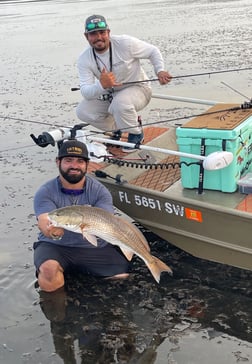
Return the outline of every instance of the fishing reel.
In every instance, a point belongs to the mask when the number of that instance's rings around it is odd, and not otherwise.
[[[64,141],[76,139],[86,145],[90,158],[90,160],[94,162],[99,163],[103,160],[103,158],[109,155],[105,145],[101,143],[94,142],[89,140],[88,136],[90,135],[90,132],[86,130],[81,130],[89,124],[81,123],[83,124],[78,124],[71,127],[67,127],[55,129],[51,131],[44,132],[37,137],[33,134],[29,134],[35,143],[37,145],[43,148],[49,145],[55,146],[56,142],[59,150]]]
[[[246,101],[241,105],[241,109],[247,109],[252,108],[252,99],[248,100],[250,101]]]
[[[31,137],[35,143],[39,146],[44,148],[45,147],[49,145],[55,146],[56,142],[57,143],[59,147],[63,140],[66,139],[75,139],[78,133],[78,137],[81,134],[77,132],[83,130],[81,129],[85,127],[89,124],[87,124],[81,123],[83,124],[78,124],[72,127],[59,128],[48,132],[44,132],[37,137],[36,138],[34,134],[30,134]]]

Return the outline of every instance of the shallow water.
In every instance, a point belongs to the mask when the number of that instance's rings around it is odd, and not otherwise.
[[[32,204],[33,194],[40,184],[55,175],[55,147],[40,148],[34,145],[29,134],[37,135],[49,129],[51,124],[67,126],[77,122],[73,109],[80,98],[78,93],[71,92],[70,88],[78,85],[76,60],[86,42],[82,36],[84,18],[92,13],[102,13],[108,18],[113,34],[128,33],[154,43],[162,49],[169,71],[176,76],[251,66],[251,1],[166,1],[106,1],[0,1],[0,27],[1,57],[0,71],[1,91],[1,117],[8,116],[14,119],[1,118],[0,153],[1,172],[0,203],[1,250],[0,259],[0,364],[27,363],[127,363],[184,364],[252,362],[252,273],[193,258],[147,232],[153,253],[173,267],[174,278],[163,274],[160,285],[156,284],[142,261],[135,258],[130,279],[122,282],[102,282],[93,278],[83,279],[79,277],[68,282],[65,296],[56,297],[59,307],[53,308],[53,302],[41,296],[36,288],[32,256],[32,245],[37,233]],[[250,94],[252,76],[250,71],[174,80],[168,87],[162,87],[153,82],[153,92],[214,99],[226,102],[243,103]],[[203,107],[157,100],[153,100],[144,112],[144,120],[155,121],[199,111]],[[238,90],[243,96],[224,85],[223,82]],[[151,67],[146,65],[150,77],[154,77]]]

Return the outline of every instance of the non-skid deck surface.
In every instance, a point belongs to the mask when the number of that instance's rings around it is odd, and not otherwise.
[[[252,115],[252,109],[242,109],[231,111],[229,109],[240,106],[236,104],[219,104],[214,106],[209,109],[201,116],[196,117],[182,126],[182,128],[201,128],[223,130],[232,130],[239,125],[250,116]]]
[[[162,127],[145,127],[144,130],[144,143],[142,144],[146,144],[149,142],[153,140],[165,132],[168,131],[168,128]],[[112,147],[108,147],[108,151],[110,152],[112,156],[120,158],[124,158],[125,160],[130,159],[130,155],[131,154],[122,152],[122,149],[115,146],[110,146]],[[108,164],[104,162],[104,163],[89,162],[88,172],[91,172],[105,168]],[[127,141],[127,134],[123,134],[121,140],[122,141]]]
[[[175,156],[169,156],[164,159],[158,162],[157,166],[154,165],[150,168],[146,170],[144,162],[143,163],[143,168],[139,170],[138,176],[127,182],[130,184],[135,185],[146,188],[152,189],[158,191],[163,191],[165,190],[180,178],[180,169],[178,165],[179,161],[179,157]],[[144,127],[144,143],[145,145],[169,130],[165,127],[158,127]],[[132,161],[130,153],[126,153],[122,152],[121,148],[112,146],[107,148],[113,157],[113,158],[117,158],[123,161],[123,162]],[[106,168],[110,164],[105,162],[101,163],[90,162],[89,165],[88,171],[92,172]],[[123,135],[121,139],[122,141],[127,140],[127,135]],[[175,163],[175,168],[172,167]],[[141,160],[139,157],[139,163]]]
[[[138,177],[131,180],[128,182],[131,184],[161,192],[166,190],[168,188],[175,182],[180,179],[181,174],[179,166],[177,165],[179,162],[179,157],[175,156],[170,156],[158,163],[165,165],[162,169],[159,167],[150,169],[140,174]],[[176,164],[174,168],[173,168],[172,164]],[[166,163],[167,169],[165,166]]]

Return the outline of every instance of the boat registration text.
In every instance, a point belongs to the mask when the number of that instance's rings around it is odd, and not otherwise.
[[[183,217],[187,219],[192,220],[199,222],[202,222],[202,214],[201,212],[170,201],[165,201],[143,195],[135,194],[130,194],[130,197],[127,192],[123,191],[118,191],[119,197],[120,202],[124,204],[133,204],[141,208],[148,208],[153,210],[157,210],[169,214],[173,214],[179,217]]]

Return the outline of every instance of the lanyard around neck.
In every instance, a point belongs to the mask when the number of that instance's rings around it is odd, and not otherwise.
[[[99,66],[98,60],[102,63],[105,68],[106,69],[107,69],[106,65],[104,63],[101,59],[95,52],[94,48],[92,48],[93,52],[93,55],[99,72],[101,73],[102,71],[100,65]],[[109,72],[113,71],[112,70],[112,50],[111,41],[109,44],[109,57],[110,67]]]

